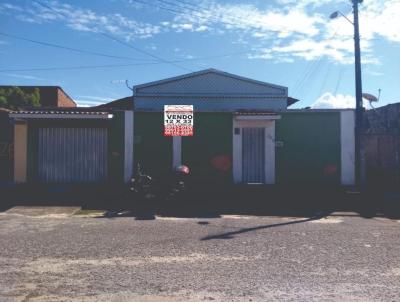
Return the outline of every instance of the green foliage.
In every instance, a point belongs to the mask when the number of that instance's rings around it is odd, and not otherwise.
[[[38,88],[35,88],[32,93],[25,92],[19,87],[14,86],[9,88],[0,88],[0,107],[7,108],[13,110],[24,107],[40,107],[40,93]]]

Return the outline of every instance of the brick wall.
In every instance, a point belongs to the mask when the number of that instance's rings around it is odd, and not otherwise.
[[[62,89],[57,89],[57,107],[75,107],[77,106],[75,102],[67,95],[66,95]]]

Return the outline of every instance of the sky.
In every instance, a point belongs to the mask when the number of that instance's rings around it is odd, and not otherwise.
[[[0,85],[59,85],[81,106],[91,106],[132,95],[125,82],[130,86],[162,79],[208,68],[213,68],[246,77],[288,87],[289,95],[300,100],[293,108],[354,108],[354,48],[351,1],[347,0],[229,0],[225,1],[207,0],[100,0],[93,1],[60,0],[0,0]],[[360,21],[363,87],[363,91],[378,96],[381,89],[379,102],[374,106],[380,106],[400,101],[400,0],[365,0],[360,5]],[[331,13],[338,10],[347,17],[330,18]]]

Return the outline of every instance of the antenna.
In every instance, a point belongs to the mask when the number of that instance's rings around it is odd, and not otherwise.
[[[134,91],[133,86],[131,88],[129,85],[128,80],[125,80],[126,87],[133,92]]]

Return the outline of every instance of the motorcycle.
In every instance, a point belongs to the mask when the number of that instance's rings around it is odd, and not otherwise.
[[[188,166],[184,165],[177,166],[167,178],[162,180],[157,180],[149,175],[143,173],[139,163],[136,170],[135,175],[131,180],[130,185],[130,191],[135,193],[142,199],[148,199],[156,197],[160,197],[162,199],[170,200],[180,195],[187,190],[187,184],[190,173],[190,170]]]

